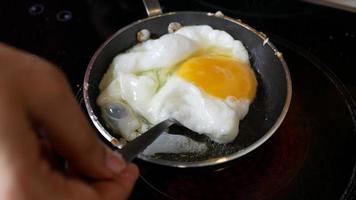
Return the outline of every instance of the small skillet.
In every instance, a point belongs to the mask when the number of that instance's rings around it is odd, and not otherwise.
[[[241,121],[238,136],[232,143],[224,145],[214,143],[208,140],[205,141],[208,147],[208,151],[204,155],[184,154],[169,154],[156,157],[148,157],[141,155],[137,156],[141,159],[158,164],[176,167],[197,167],[213,165],[226,162],[235,159],[248,153],[255,149],[266,141],[278,128],[282,122],[288,110],[290,104],[292,91],[291,80],[288,68],[281,54],[268,39],[263,33],[259,32],[238,20],[225,16],[220,13],[215,14],[203,12],[174,12],[162,14],[159,4],[157,0],[144,0],[145,6],[149,17],[135,22],[119,30],[102,44],[91,59],[86,71],[84,81],[84,98],[86,107],[89,115],[92,121],[98,130],[110,143],[119,148],[124,148],[124,140],[107,128],[101,116],[100,109],[96,103],[99,92],[98,86],[102,78],[113,58],[118,54],[137,44],[136,33],[143,29],[148,29],[152,35],[158,37],[167,33],[167,27],[172,22],[178,22],[184,26],[191,25],[209,25],[215,29],[224,30],[243,43],[248,51],[250,58],[250,63],[256,74],[258,82],[257,94],[246,117]],[[176,127],[177,131],[184,132],[189,135],[189,130],[180,127]]]

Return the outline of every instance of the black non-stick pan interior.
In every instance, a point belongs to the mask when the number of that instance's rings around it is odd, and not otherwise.
[[[205,13],[195,12],[180,12],[165,14],[161,16],[149,18],[132,24],[120,30],[105,43],[98,51],[94,57],[87,71],[88,77],[88,99],[90,106],[98,119],[98,123],[105,127],[110,134],[116,137],[120,137],[108,130],[101,118],[101,114],[96,102],[99,92],[98,86],[109,65],[114,57],[137,43],[136,37],[136,33],[143,29],[147,29],[151,32],[153,39],[167,33],[168,24],[172,22],[180,22],[183,26],[192,25],[208,25],[216,29],[224,30],[243,43],[247,49],[250,57],[250,62],[257,76],[258,82],[257,94],[246,117],[241,121],[238,135],[234,142],[225,145],[213,143],[207,139],[203,139],[208,145],[209,149],[204,155],[160,155],[152,159],[186,163],[193,162],[198,163],[217,158],[226,157],[235,158],[237,154],[243,154],[255,148],[264,142],[275,130],[281,122],[288,108],[291,94],[291,88],[288,70],[281,56],[277,56],[277,51],[270,42],[265,42],[266,38],[261,34],[240,23],[229,18],[219,17]],[[172,127],[178,131],[187,130],[179,127]]]

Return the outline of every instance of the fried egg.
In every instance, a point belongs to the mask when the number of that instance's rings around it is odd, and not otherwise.
[[[151,39],[136,45],[127,51],[116,56],[101,82],[99,87],[100,93],[97,102],[101,108],[104,118],[109,126],[128,140],[132,140],[150,127],[168,118],[174,118],[184,126],[198,133],[207,135],[213,141],[220,143],[228,143],[233,141],[238,133],[239,121],[244,118],[248,111],[250,105],[256,94],[257,82],[254,72],[250,66],[248,53],[243,44],[224,31],[216,30],[206,25],[186,26],[173,33],[166,34],[157,39]],[[125,114],[118,114],[116,110],[126,110]]]

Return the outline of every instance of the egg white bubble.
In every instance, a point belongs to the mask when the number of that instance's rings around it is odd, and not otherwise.
[[[230,96],[225,99],[226,104],[232,108],[233,110],[237,110],[239,115],[239,118],[242,119],[246,116],[249,110],[249,105],[251,104],[251,100],[249,99],[237,99],[236,97]]]

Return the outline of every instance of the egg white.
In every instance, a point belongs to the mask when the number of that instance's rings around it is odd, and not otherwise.
[[[135,117],[139,123],[126,133],[121,133],[126,139],[131,140],[146,128],[142,129],[142,126],[151,126],[160,122],[168,118],[173,118],[179,121],[183,125],[192,130],[198,133],[205,134],[214,141],[220,143],[227,143],[232,141],[236,138],[238,131],[239,121],[247,114],[251,99],[238,99],[232,98],[222,99],[206,94],[196,86],[180,77],[174,74],[174,69],[181,62],[187,59],[197,53],[209,49],[215,49],[216,51],[223,52],[245,63],[249,63],[248,54],[241,42],[232,38],[229,34],[223,31],[213,29],[209,26],[203,25],[201,26],[187,26],[180,29],[174,33],[164,35],[158,39],[147,41],[134,46],[126,52],[116,56],[100,84],[100,88],[101,92],[98,98],[97,103],[101,108],[105,108],[108,104],[118,102],[124,102],[129,105],[135,113]],[[134,130],[136,133],[133,137]]]
[[[231,35],[226,32],[221,30],[217,30],[207,25],[202,25],[198,26],[187,26],[182,28],[175,32],[175,34],[181,35],[192,40],[198,45],[198,49],[207,49],[212,47],[219,48],[220,51],[225,51],[233,57],[245,63],[249,63],[249,58],[247,50],[239,40],[235,40]]]

